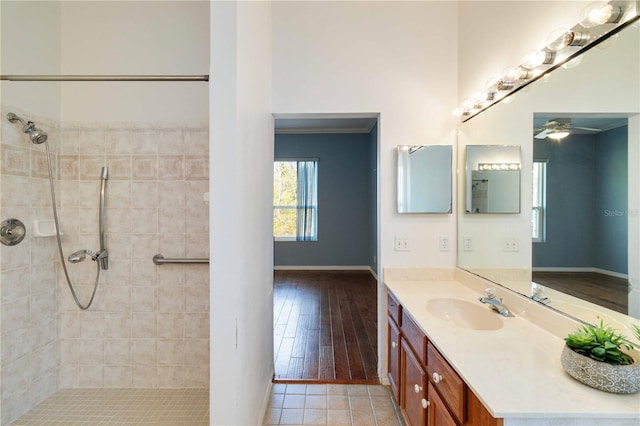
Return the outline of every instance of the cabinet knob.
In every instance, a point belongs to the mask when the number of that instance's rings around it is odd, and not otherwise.
[[[429,401],[424,398],[421,400],[421,404],[424,409],[425,409],[430,405]]]
[[[415,384],[414,387],[414,391],[415,393],[419,393],[422,392],[423,388],[424,387],[417,385],[419,384]]]
[[[396,348],[398,346],[396,342],[394,341],[393,340],[391,344],[392,348]]]
[[[437,384],[438,383],[443,380],[443,376],[442,376],[436,372],[434,372],[432,376],[433,381]]]

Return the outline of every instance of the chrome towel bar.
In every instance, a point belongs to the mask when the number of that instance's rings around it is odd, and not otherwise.
[[[172,263],[175,264],[209,264],[209,258],[165,258],[161,254],[157,254],[152,258],[154,265],[160,265]]]

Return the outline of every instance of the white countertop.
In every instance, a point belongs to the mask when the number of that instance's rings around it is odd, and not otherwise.
[[[478,300],[479,294],[457,281],[385,281],[385,284],[398,299],[403,308],[416,322],[434,345],[449,362],[494,417],[501,418],[578,418],[595,420],[600,419],[626,419],[623,424],[640,424],[640,394],[621,395],[608,393],[591,388],[573,379],[565,373],[560,363],[560,355],[564,344],[563,340],[521,316],[503,317],[496,313],[503,323],[502,329],[492,331],[474,330],[458,327],[430,313],[426,308],[426,301],[435,298],[453,298],[462,299],[483,306]]]

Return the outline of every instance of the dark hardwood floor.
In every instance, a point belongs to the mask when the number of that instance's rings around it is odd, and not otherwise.
[[[368,271],[274,271],[274,332],[275,382],[356,383],[378,384],[379,380],[377,373],[377,282]]]
[[[548,287],[579,298],[605,307],[624,314],[628,314],[628,281],[624,279],[602,274],[590,272],[534,272],[532,276],[533,281]]]

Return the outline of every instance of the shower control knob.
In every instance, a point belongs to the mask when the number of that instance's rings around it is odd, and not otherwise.
[[[19,244],[24,238],[26,234],[25,226],[23,222],[17,219],[8,219],[0,222],[0,242],[7,246],[11,246]]]

